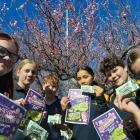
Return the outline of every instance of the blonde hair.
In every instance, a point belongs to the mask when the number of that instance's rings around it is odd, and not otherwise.
[[[53,86],[56,86],[57,89],[59,85],[59,80],[58,76],[54,73],[51,73],[43,77],[43,84],[49,83]]]
[[[17,74],[17,71],[20,71],[24,65],[29,64],[27,63],[31,64],[35,64],[37,73],[38,71],[38,64],[33,60],[29,59],[25,59],[23,60],[17,65],[16,72]]]

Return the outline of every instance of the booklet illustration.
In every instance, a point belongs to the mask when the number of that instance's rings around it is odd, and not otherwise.
[[[134,139],[131,134],[126,131],[123,127],[122,122],[122,120],[119,115],[113,107],[112,109],[111,109],[103,114],[96,118],[92,121],[95,128],[101,140],[134,140]]]
[[[43,115],[43,113],[45,110],[46,102],[43,96],[37,92],[32,89],[29,89],[25,99],[25,107],[27,110],[26,116],[22,121],[20,125],[20,129],[22,129],[23,130],[27,125],[30,119],[31,120],[32,120],[38,123],[40,123],[42,119]]]
[[[26,110],[21,106],[15,103],[15,102],[4,95],[0,93],[0,139],[3,139],[7,137],[8,140],[12,140],[12,139],[15,134],[15,133],[19,126],[22,119],[25,115]]]
[[[70,89],[69,92],[69,94],[68,94],[71,106],[70,108],[66,110],[65,122],[79,124],[88,124],[89,120],[90,108],[90,97],[86,95],[82,95],[81,89]]]

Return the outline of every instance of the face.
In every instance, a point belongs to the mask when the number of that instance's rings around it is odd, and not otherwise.
[[[119,86],[120,86],[128,81],[128,77],[127,68],[126,67],[124,68],[120,66],[118,66],[113,69],[108,73],[106,73],[107,80],[113,84],[113,85],[118,87]]]
[[[13,60],[17,59],[16,58],[18,59],[18,54],[17,56],[18,50],[18,49],[11,41],[1,40],[0,41],[0,76],[4,75],[11,71],[13,68],[15,62]]]
[[[139,58],[131,65],[131,69],[133,73],[134,73],[136,77],[140,78],[140,58]]]
[[[94,79],[94,75],[93,77],[92,75],[87,72],[89,71],[83,70],[79,70],[77,73],[77,81],[79,85],[91,85]]]
[[[32,63],[28,63],[24,65],[21,69],[17,71],[18,81],[18,82],[20,85],[20,86],[24,87],[28,86],[34,82],[36,75],[37,74],[36,65]]]
[[[54,99],[57,89],[57,86],[56,85],[52,85],[52,84],[48,82],[48,83],[43,84],[43,90],[46,98],[53,99]]]

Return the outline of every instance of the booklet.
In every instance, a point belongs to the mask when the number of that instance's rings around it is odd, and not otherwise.
[[[85,95],[82,95],[82,93],[80,89],[70,89],[69,92],[69,94],[68,94],[71,106],[70,108],[66,110],[65,122],[79,124],[88,124],[89,120],[90,112],[90,100],[89,96]]]
[[[119,115],[113,107],[112,109],[111,109],[103,114],[96,118],[92,121],[95,128],[101,140],[134,140],[134,139],[131,134],[130,134],[124,129],[122,124],[122,120]]]
[[[27,110],[26,116],[22,121],[20,125],[20,129],[22,129],[23,130],[27,125],[30,119],[31,120],[32,120],[38,123],[40,123],[42,119],[43,115],[43,113],[45,110],[46,102],[43,96],[37,92],[32,89],[29,89],[25,99],[25,107]]]
[[[27,127],[24,131],[25,136],[26,136],[31,139],[40,140],[47,140],[48,136],[48,132],[46,130],[36,123],[34,121],[30,120]]]
[[[12,139],[16,132],[16,131],[18,128],[22,119],[25,115],[26,110],[21,106],[15,103],[15,102],[4,95],[0,93],[0,138],[3,139],[7,137],[7,140],[8,139]],[[5,135],[6,137],[4,137]]]
[[[119,87],[114,90],[116,90],[116,94],[119,95],[124,96],[122,95],[127,95],[139,89],[140,88],[136,81],[132,79],[130,80],[126,83]]]
[[[35,110],[40,112],[41,110],[41,112],[44,111],[46,104],[46,102],[44,98],[41,94],[37,92],[32,89],[29,89],[25,99],[26,104],[25,107],[27,110]]]

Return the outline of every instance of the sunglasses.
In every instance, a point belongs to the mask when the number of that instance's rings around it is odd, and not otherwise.
[[[18,55],[13,53],[9,51],[4,47],[0,45],[0,57],[4,57],[3,58],[7,56],[9,56],[9,57],[13,63],[15,63],[19,60],[19,56]]]

